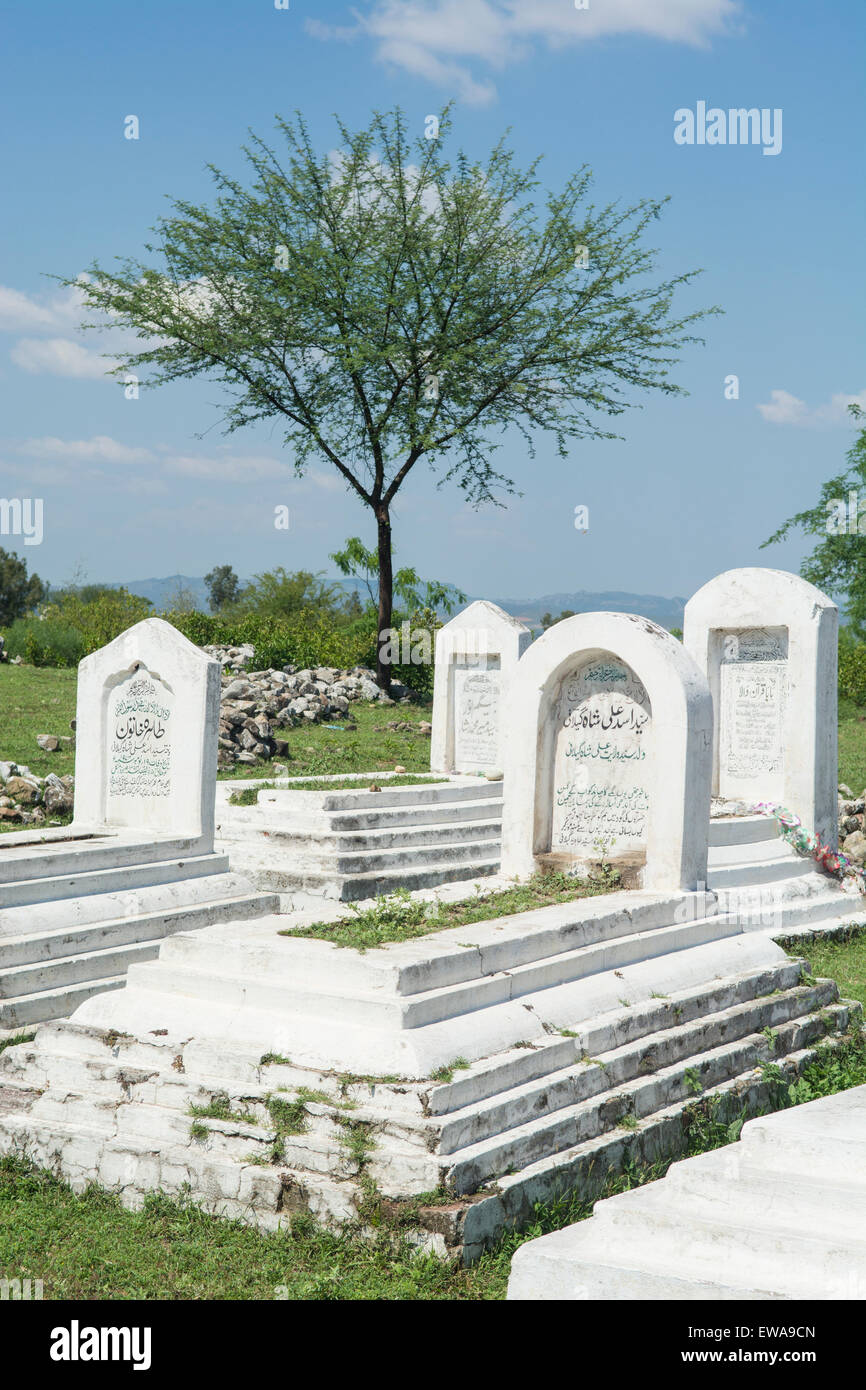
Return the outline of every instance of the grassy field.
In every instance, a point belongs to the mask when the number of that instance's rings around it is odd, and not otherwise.
[[[848,700],[841,700],[839,704],[839,781],[848,785],[854,794],[860,796],[866,786],[866,709],[860,708]]]
[[[74,771],[74,744],[65,745],[55,753],[45,753],[37,746],[36,737],[42,734],[71,735],[70,722],[75,715],[77,671],[71,670],[2,664],[0,668],[0,759],[26,765],[40,777],[54,771],[59,777]]]
[[[387,771],[400,763],[410,774],[429,771],[430,739],[415,731],[419,722],[430,719],[430,706],[398,705],[385,707],[358,703],[352,707],[357,723],[354,729],[312,725],[284,731],[290,754],[277,760],[286,764],[289,776],[320,776],[361,771]],[[51,770],[61,775],[74,771],[72,745],[54,754],[43,753],[34,740],[39,733],[69,734],[69,721],[74,717],[76,673],[71,670],[0,665],[0,758],[24,763],[41,777]],[[839,778],[859,794],[866,786],[866,712],[849,701],[839,702]],[[411,733],[384,729],[388,722],[403,721],[413,724]],[[240,765],[222,777],[250,778],[251,767]]]

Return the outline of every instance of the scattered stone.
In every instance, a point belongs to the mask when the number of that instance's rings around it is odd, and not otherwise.
[[[43,751],[50,752],[56,752],[60,747],[60,741],[58,737],[53,735],[44,734],[37,736],[36,743]]]

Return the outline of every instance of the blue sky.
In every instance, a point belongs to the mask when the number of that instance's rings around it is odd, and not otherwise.
[[[673,197],[654,234],[663,274],[703,267],[706,273],[680,297],[682,309],[717,303],[726,313],[706,324],[707,346],[686,348],[676,379],[691,392],[686,398],[644,398],[615,424],[623,442],[576,442],[566,462],[542,436],[533,462],[519,440],[509,440],[496,459],[523,492],[504,509],[471,510],[456,488],[436,489],[429,474],[416,470],[395,508],[397,559],[479,595],[529,597],[556,591],[617,589],[687,596],[719,570],[755,563],[796,570],[806,548],[801,538],[761,552],[759,545],[784,518],[814,501],[821,481],[840,469],[853,435],[844,402],[866,398],[863,322],[863,70],[866,11],[861,0],[592,0],[582,12],[569,0],[359,0],[353,5],[295,0],[283,11],[270,0],[148,0],[147,6],[51,3],[8,10],[0,31],[0,179],[0,497],[44,498],[44,539],[39,547],[0,535],[47,579],[133,580],[231,563],[242,576],[269,567],[332,569],[326,556],[353,533],[373,540],[368,516],[324,462],[298,481],[277,429],[259,428],[222,438],[219,386],[185,382],[129,400],[103,373],[98,337],[76,333],[79,309],[46,275],[75,276],[90,263],[138,253],[168,196],[200,201],[211,196],[207,162],[238,173],[248,126],[270,138],[274,113],[301,109],[322,149],[336,147],[335,111],[350,125],[365,124],[372,108],[400,105],[421,134],[426,116],[454,97],[456,139],[481,157],[506,127],[521,162],[543,154],[542,180],[555,188],[583,162],[595,170],[597,200]],[[782,151],[766,156],[757,145],[681,145],[674,142],[675,111],[710,106],[782,109]],[[578,504],[589,506],[590,530],[581,535],[571,521]],[[274,530],[274,506],[290,507],[290,530]],[[139,117],[140,139],[124,139],[124,119]],[[739,400],[725,399],[725,377],[739,377]]]

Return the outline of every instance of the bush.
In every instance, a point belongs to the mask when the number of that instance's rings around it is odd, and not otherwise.
[[[339,627],[320,614],[308,611],[290,617],[250,614],[228,620],[217,614],[167,612],[162,615],[190,640],[200,646],[252,644],[255,649],[256,668],[279,668],[291,664],[301,668],[322,666],[345,668],[369,664],[370,649],[376,650],[374,640],[370,632],[358,632],[349,627]]]
[[[840,697],[847,698],[862,706],[866,706],[866,643],[858,643],[847,628],[842,628],[839,637],[839,661],[838,684]]]
[[[79,632],[83,646],[82,655],[88,655],[107,644],[136,623],[152,615],[152,605],[149,599],[131,594],[122,588],[103,591],[94,599],[85,599],[80,593],[67,592],[56,603],[49,603],[45,610],[45,621],[59,624]]]
[[[25,662],[34,666],[75,668],[86,653],[84,639],[77,629],[60,620],[43,619],[30,616],[17,620],[5,633],[5,644],[10,657],[20,656]]]

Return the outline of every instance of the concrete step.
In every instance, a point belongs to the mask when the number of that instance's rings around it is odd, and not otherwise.
[[[464,822],[456,820],[447,823],[433,822],[422,825],[412,824],[394,828],[347,831],[315,828],[303,829],[299,827],[288,829],[270,823],[270,828],[259,833],[267,835],[268,847],[305,858],[328,856],[328,863],[340,864],[344,856],[367,854],[378,857],[382,851],[398,849],[413,849],[428,856],[449,851],[447,847],[480,841],[497,844],[501,833],[501,820],[479,819]]]
[[[46,924],[40,904],[39,927],[25,934],[20,932],[21,922],[16,919],[17,933],[0,931],[0,961],[3,973],[0,977],[0,996],[3,992],[3,978],[16,967],[36,967],[50,971],[55,961],[76,955],[87,954],[147,941],[159,941],[177,931],[189,931],[215,923],[254,918],[274,908],[272,896],[241,891],[246,882],[231,875],[213,877],[214,893],[184,904],[160,910],[157,903],[145,901],[135,904],[144,910],[112,917],[107,915],[73,928]],[[119,909],[117,899],[112,896],[103,906],[106,912]],[[5,925],[0,912],[0,924]]]
[[[778,824],[773,816],[755,815],[731,817],[711,817],[709,825],[709,845],[713,847],[742,845],[766,841],[780,840]]]
[[[739,927],[712,917],[694,922],[601,940],[503,970],[485,972],[477,953],[467,950],[464,957],[473,974],[463,982],[422,990],[400,997],[370,983],[358,987],[354,977],[341,979],[336,960],[330,984],[312,977],[298,979],[290,971],[293,955],[285,953],[285,974],[251,968],[256,958],[251,954],[247,973],[226,968],[226,961],[214,952],[211,960],[205,943],[179,936],[168,942],[159,964],[136,966],[129,979],[132,987],[165,995],[188,994],[227,1006],[242,1005],[267,1011],[316,1016],[336,1011],[343,1021],[370,1027],[396,1026],[411,1029],[437,1023],[562,984],[691,947],[739,935]]]
[[[47,857],[49,870],[36,877],[5,881],[0,888],[0,907],[5,908],[42,903],[46,900],[71,899],[95,894],[110,893],[227,872],[229,868],[228,857],[222,854],[212,853],[177,859],[156,859],[136,864],[123,864],[119,867],[77,868],[65,874],[54,873],[53,855]]]
[[[492,819],[501,820],[502,804],[501,797],[488,796],[474,800],[462,800],[453,804],[441,803],[359,811],[331,812],[328,816],[329,825],[337,832],[433,824],[463,823],[478,819]]]
[[[126,970],[121,974],[91,979],[81,983],[60,986],[18,996],[0,999],[0,1028],[14,1030],[23,1029],[44,1021],[70,1016],[84,1002],[95,994],[122,989],[126,982]]]
[[[345,902],[358,901],[392,893],[402,888],[412,892],[464,879],[489,876],[500,872],[499,845],[492,847],[481,841],[483,848],[477,857],[458,862],[433,860],[422,867],[369,873],[344,874],[311,869],[294,871],[274,868],[272,864],[237,857],[236,862],[253,884],[264,891],[283,894],[304,893]]]
[[[666,1178],[597,1203],[592,1218],[523,1246],[514,1257],[508,1298],[634,1299],[679,1297],[689,1299],[862,1299],[866,1286],[866,1088],[862,1086],[746,1122],[737,1144],[673,1164]]]
[[[379,792],[371,792],[368,784],[357,790],[347,789],[331,792],[306,792],[299,788],[266,790],[259,793],[258,806],[264,808],[271,807],[278,812],[291,810],[293,801],[300,810],[305,803],[294,799],[301,797],[314,799],[324,812],[378,810],[385,807],[410,807],[502,799],[502,782],[489,782],[480,777],[464,783],[450,782],[392,787],[383,781]]]
[[[616,1128],[626,1116],[641,1120],[676,1103],[685,1103],[728,1080],[752,1072],[763,1063],[810,1046],[848,1017],[845,1005],[834,1005],[818,1014],[809,1014],[778,1026],[773,1044],[759,1032],[683,1059],[645,1078],[633,1079],[590,1098],[510,1129],[506,1132],[453,1152],[444,1178],[457,1194],[471,1194],[499,1174],[518,1171],[565,1150],[573,1155],[578,1146]]]
[[[441,863],[458,865],[475,860],[497,859],[500,852],[500,840],[495,834],[484,838],[455,838],[452,831],[452,837],[430,844],[422,839],[400,848],[377,850],[354,850],[331,852],[325,846],[320,850],[316,842],[310,840],[302,849],[300,844],[294,852],[286,851],[285,864],[305,869],[348,877],[376,875],[399,869],[408,872]],[[273,859],[280,859],[279,849],[276,845]]]
[[[73,833],[71,826],[65,835],[45,833],[36,840],[34,831],[25,836],[5,834],[0,839],[0,903],[5,902],[5,888],[8,884],[42,878],[53,878],[116,868],[119,864],[132,866],[158,863],[180,857],[197,857],[198,840],[187,837],[157,837],[146,842],[127,838],[122,835]]]
[[[804,858],[790,859],[786,857],[774,857],[766,860],[754,860],[738,863],[708,866],[707,883],[711,891],[719,891],[730,888],[781,884],[816,872],[814,860]]]
[[[827,980],[811,988],[799,988],[734,1005],[718,1013],[707,1013],[688,1023],[664,1029],[592,1058],[586,1057],[581,1064],[570,1063],[537,1079],[511,1088],[486,1101],[469,1105],[449,1115],[443,1124],[440,1151],[447,1154],[468,1147],[523,1123],[596,1097],[614,1087],[656,1073],[685,1060],[706,1055],[718,1047],[781,1026],[836,1002],[838,992],[834,982]]]
[[[0,977],[0,1007],[7,1001],[24,998],[28,995],[71,985],[75,985],[118,975],[135,962],[153,960],[159,955],[160,939],[150,939],[143,941],[132,941],[123,945],[56,957],[47,962],[38,962],[5,969]]]

